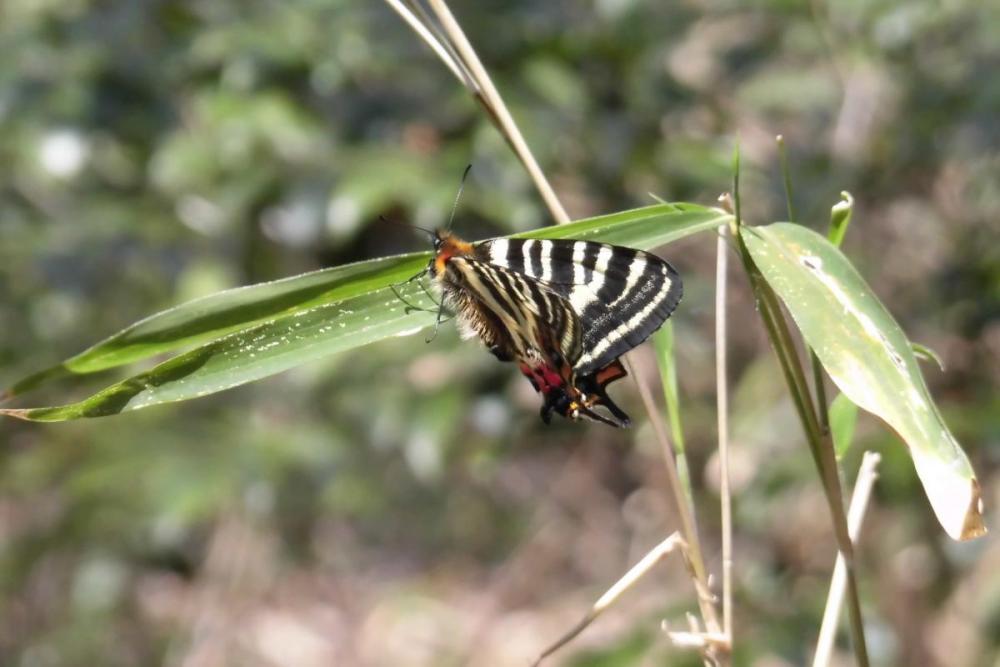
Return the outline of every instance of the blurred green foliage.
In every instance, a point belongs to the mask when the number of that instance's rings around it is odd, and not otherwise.
[[[522,664],[576,620],[592,599],[674,526],[655,449],[644,426],[627,434],[585,425],[541,425],[530,388],[508,368],[445,328],[433,343],[400,338],[204,400],[115,418],[48,427],[0,421],[0,664]],[[423,246],[420,237],[378,222],[379,214],[431,227],[445,220],[464,164],[475,164],[455,228],[471,239],[546,224],[544,208],[501,138],[451,76],[385,5],[330,0],[217,2],[6,0],[0,11],[0,386],[56,362],[149,313],[216,290]],[[988,506],[1000,497],[994,472],[1000,462],[1000,246],[993,242],[1000,203],[1000,80],[994,74],[1000,21],[996,7],[973,0],[821,3],[698,1],[489,2],[453,6],[572,216],[581,217],[649,203],[647,193],[708,203],[729,186],[732,139],[739,134],[744,157],[744,214],[755,223],[784,217],[773,135],[782,133],[789,147],[799,217],[821,230],[842,189],[856,196],[855,218],[843,246],[910,335],[940,353],[948,371],[924,366],[933,393],[978,471]],[[754,325],[734,327],[732,349],[738,664],[803,664],[818,628],[834,547],[819,485],[745,286],[734,284],[731,307]],[[865,447],[883,452],[881,476],[859,557],[872,655],[879,664],[984,666],[995,664],[1000,607],[995,540],[954,545],[938,529],[906,454],[885,427],[862,415],[844,466],[851,471]],[[702,533],[717,571],[712,328],[713,244],[706,235],[671,248],[667,256],[685,275],[686,296],[675,322],[681,404]],[[629,665],[676,658],[656,631],[660,617],[679,623],[692,598],[681,567],[670,563],[566,651],[568,664]],[[32,396],[31,402],[85,395],[104,378]],[[636,398],[624,386],[616,391],[639,414]]]

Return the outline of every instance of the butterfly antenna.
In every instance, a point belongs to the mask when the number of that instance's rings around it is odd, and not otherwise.
[[[379,215],[379,220],[386,223],[395,224],[409,227],[415,229],[428,235],[432,240],[436,238],[436,234],[432,231],[425,228],[410,223],[406,223],[395,220],[389,219],[382,215]]]
[[[473,165],[470,162],[466,167],[463,173],[458,191],[456,195],[450,217],[448,222],[447,229],[449,231],[451,230],[461,196],[463,192],[466,181]]]

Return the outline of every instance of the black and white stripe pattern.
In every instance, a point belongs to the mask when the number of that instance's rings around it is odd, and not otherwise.
[[[676,271],[665,261],[649,253],[628,248],[584,241],[496,239],[476,245],[477,263],[496,273],[529,278],[520,280],[544,292],[546,288],[565,299],[578,319],[581,332],[581,352],[572,365],[579,376],[599,370],[644,341],[663,324],[676,307],[682,297],[682,283]]]
[[[541,354],[557,364],[566,360],[572,367],[582,352],[581,344],[583,331],[575,311],[567,300],[554,289],[524,272],[518,272],[501,265],[467,257],[454,257],[448,263],[448,271],[445,282],[447,295],[449,285],[453,286],[461,296],[473,295],[477,307],[498,319],[502,326],[496,336],[508,336],[502,343],[508,345],[510,356],[522,359],[531,359]]]

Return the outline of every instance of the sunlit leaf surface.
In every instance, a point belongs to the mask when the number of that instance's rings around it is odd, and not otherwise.
[[[270,282],[227,290],[188,302],[141,320],[57,366],[28,377],[13,386],[9,395],[22,394],[56,377],[97,372],[197,344],[274,319],[346,299],[370,289],[377,289],[389,282],[405,280],[422,269],[428,260],[425,252],[350,264]]]
[[[885,420],[907,443],[919,476],[939,520],[950,536],[962,540],[984,534],[979,486],[966,455],[948,429],[930,396],[909,342],[902,330],[843,254],[822,237],[804,227],[787,223],[776,223],[768,226],[743,229],[743,238],[755,262],[785,304],[809,345],[814,349],[836,385],[857,405]]]
[[[389,288],[422,271],[431,253],[418,253],[362,262],[264,284],[230,290],[193,301],[145,319],[51,369],[22,380],[9,392],[15,396],[58,376],[95,372],[194,345],[201,345],[76,403],[53,407],[0,410],[0,414],[41,421],[52,421],[101,416],[206,395],[268,376],[328,355],[394,336],[414,333],[434,322],[434,312],[410,309]],[[578,238],[648,249],[727,222],[730,217],[718,210],[683,204],[660,204],[519,235],[534,238]],[[398,288],[407,303],[433,311],[436,307],[417,280]]]

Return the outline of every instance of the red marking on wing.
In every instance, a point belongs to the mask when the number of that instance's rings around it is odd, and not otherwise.
[[[547,364],[543,364],[536,366],[530,366],[525,363],[520,363],[519,367],[521,371],[531,382],[535,389],[544,395],[555,389],[559,389],[566,386],[566,382],[558,371]]]

